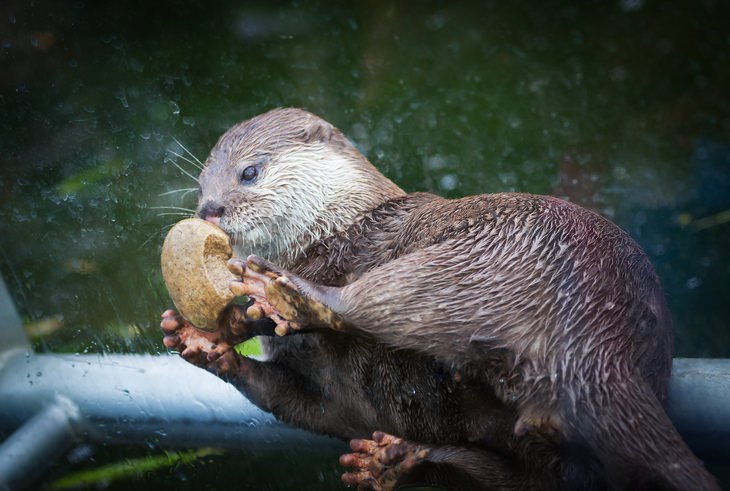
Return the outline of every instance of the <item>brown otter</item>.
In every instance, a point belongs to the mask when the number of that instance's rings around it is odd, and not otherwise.
[[[214,334],[197,331],[169,311],[164,314],[165,346],[180,349],[184,357],[227,378],[256,403],[283,420],[310,430],[352,439],[354,453],[342,456],[342,464],[355,468],[342,479],[361,488],[388,489],[409,482],[438,483],[465,489],[636,489],[718,489],[713,479],[687,448],[662,409],[671,362],[671,324],[659,283],[641,248],[614,225],[594,213],[553,198],[519,194],[497,194],[449,200],[425,193],[406,194],[377,171],[337,129],[308,112],[282,108],[245,121],[223,135],[209,157],[200,178],[199,216],[215,222],[230,235],[240,258],[253,253],[246,263],[234,262],[231,268],[243,278],[231,288],[256,300],[252,306],[228,308]],[[230,346],[259,334],[268,335],[266,362],[242,358]],[[407,440],[376,432],[371,440],[361,439],[378,429]]]

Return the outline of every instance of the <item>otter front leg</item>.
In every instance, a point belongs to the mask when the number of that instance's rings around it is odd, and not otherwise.
[[[233,385],[258,407],[273,414],[282,421],[315,432],[339,436],[363,433],[359,423],[363,419],[356,416],[351,419],[341,417],[345,409],[340,406],[338,399],[325,398],[319,384],[294,367],[275,362],[260,361],[240,355],[231,343],[224,341],[223,331],[207,332],[197,329],[172,310],[168,310],[163,315],[161,326],[164,336],[163,343],[169,349],[177,351],[190,363],[210,371]],[[269,335],[273,335],[273,323],[264,318],[269,327]]]
[[[255,315],[248,315],[253,301],[246,306],[231,304],[219,316],[217,328],[213,331],[201,331],[175,312],[169,309],[162,314],[161,329],[165,335],[163,342],[167,348],[179,350],[183,357],[192,363],[204,367],[203,360],[197,360],[199,352],[220,353],[224,350],[257,336],[273,336],[275,324],[271,320]]]
[[[245,315],[245,308],[235,305],[228,307],[221,317],[220,326],[216,331],[202,331],[191,324],[185,319],[172,310],[168,310],[163,313],[160,326],[164,335],[163,344],[169,349],[178,351],[185,360],[195,365],[209,370],[224,378],[240,364],[235,357],[241,358],[234,349],[235,345],[257,335],[265,335],[273,332],[273,324],[266,319],[260,320],[254,320]]]
[[[240,355],[234,348],[235,343],[231,342],[242,325],[255,325],[255,322],[245,322],[240,319],[236,322],[243,309],[238,308],[231,311],[229,322],[221,324],[228,327],[211,332],[202,331],[171,310],[165,311],[162,316],[161,328],[164,334],[163,343],[170,350],[178,351],[185,360],[195,365],[208,370],[234,385],[258,406],[271,412],[279,400],[288,398],[306,400],[312,399],[309,394],[297,396],[303,389],[299,374],[270,363],[262,362]],[[269,333],[273,331],[271,323],[267,321]],[[246,316],[245,321],[251,320]]]
[[[229,269],[242,280],[231,281],[230,288],[237,295],[247,295],[256,302],[247,310],[248,315],[258,318],[267,317],[276,324],[275,333],[281,336],[312,326],[327,327],[340,330],[343,324],[342,319],[335,313],[312,295],[314,289],[325,291],[327,288],[314,285],[290,273],[285,272],[271,263],[255,256],[249,256],[245,262],[235,258],[229,261]]]

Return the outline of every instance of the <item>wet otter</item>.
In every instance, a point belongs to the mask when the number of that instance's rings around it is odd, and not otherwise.
[[[283,108],[258,116],[229,129],[212,151],[200,178],[199,216],[217,223],[231,236],[239,257],[256,254],[231,266],[243,278],[231,288],[254,299],[252,306],[228,308],[214,334],[198,332],[168,310],[164,315],[165,346],[180,349],[184,357],[227,378],[256,403],[283,420],[307,429],[355,440],[341,462],[355,469],[342,479],[363,488],[386,489],[408,482],[438,483],[465,489],[642,489],[717,489],[715,482],[682,441],[662,409],[671,362],[671,324],[658,280],[641,249],[614,225],[594,213],[553,198],[519,194],[497,194],[449,200],[425,193],[406,194],[377,171],[337,129],[308,112]],[[267,362],[239,357],[230,346],[254,335],[267,335]],[[407,440],[376,432],[371,440],[362,439],[378,429]]]

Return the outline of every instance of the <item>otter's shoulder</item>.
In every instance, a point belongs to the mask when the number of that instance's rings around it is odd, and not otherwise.
[[[512,244],[499,250],[505,252],[511,250],[519,243],[533,248],[537,244],[550,244],[555,247],[582,250],[589,248],[599,248],[610,254],[617,252],[636,254],[640,261],[643,254],[638,246],[619,227],[597,213],[570,202],[549,196],[520,193],[498,193],[470,196],[449,200],[443,199],[425,200],[403,217],[395,238],[396,243],[408,243],[410,251],[451,240],[466,245],[474,242],[493,244]]]
[[[596,212],[567,201],[552,196],[513,192],[477,195],[449,200],[444,203],[434,203],[425,205],[421,211],[421,220],[455,224],[458,229],[486,226],[508,227],[550,222],[556,226],[572,224],[579,224],[600,229],[607,228],[619,230],[617,226]]]
[[[487,228],[505,228],[521,227],[535,221],[554,220],[562,216],[569,216],[580,212],[580,208],[573,204],[553,197],[521,193],[498,193],[469,196],[455,199],[436,198],[428,199],[415,195],[407,195],[415,205],[404,218],[401,230],[404,235],[420,237],[424,241],[435,243],[458,237]]]

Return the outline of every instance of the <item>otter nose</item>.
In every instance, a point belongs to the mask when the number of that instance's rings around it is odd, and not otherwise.
[[[202,206],[198,212],[198,216],[203,219],[211,222],[219,226],[220,220],[225,211],[225,207],[215,202],[209,201]]]

